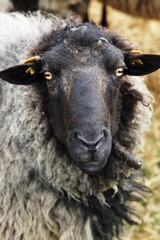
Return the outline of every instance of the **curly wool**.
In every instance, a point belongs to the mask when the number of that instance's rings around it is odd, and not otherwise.
[[[125,192],[128,184],[132,189],[136,191],[127,178],[130,170],[121,156],[124,149],[132,155],[136,155],[139,148],[143,143],[144,132],[148,129],[150,121],[151,112],[149,107],[141,103],[150,103],[151,96],[142,80],[140,80],[136,77],[129,77],[124,80],[129,96],[133,97],[135,101],[134,108],[131,103],[132,117],[126,117],[125,125],[119,123],[119,129],[118,133],[114,138],[115,143],[114,152],[111,154],[108,169],[105,169],[106,173],[96,177],[84,173],[77,167],[73,163],[67,153],[62,153],[59,145],[56,139],[51,133],[50,125],[46,116],[43,110],[46,98],[46,87],[44,83],[27,86],[17,86],[2,82],[0,87],[1,97],[0,105],[1,109],[0,122],[0,134],[1,138],[0,151],[0,180],[1,184],[0,203],[0,238],[6,240],[12,239],[21,240],[27,240],[36,239],[43,240],[48,239],[73,240],[78,239],[82,240],[86,239],[91,240],[95,239],[92,230],[98,228],[97,222],[101,220],[101,216],[96,216],[96,213],[90,215],[90,211],[105,205],[106,212],[103,212],[102,219],[108,215],[112,220],[111,203],[109,199],[107,203],[107,189],[113,189],[113,201],[117,201],[114,195],[121,198],[121,192]],[[34,50],[35,44],[39,42],[40,38],[54,29],[64,28],[69,22],[61,21],[51,16],[44,16],[39,13],[34,15],[26,16],[16,13],[10,15],[0,14],[1,40],[0,46],[1,52],[1,69],[20,63],[25,56],[29,54],[32,45]],[[125,112],[125,98],[122,91],[119,97],[122,105],[119,109]],[[104,239],[111,240],[112,236],[119,234],[114,231],[106,235]],[[142,97],[141,101],[133,94],[134,90]],[[117,225],[120,221],[118,217],[113,216]],[[121,184],[124,177],[126,182]],[[125,216],[126,220],[131,221]],[[7,31],[5,26],[7,23]]]

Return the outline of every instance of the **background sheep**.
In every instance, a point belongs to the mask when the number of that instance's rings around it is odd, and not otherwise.
[[[83,21],[88,21],[88,19],[92,17],[90,17],[90,6],[96,2],[98,1],[93,0],[71,0],[67,1],[61,0],[45,0],[47,1],[39,0],[29,0],[25,1],[17,0],[5,0],[5,4],[3,0],[2,7],[2,11],[4,8],[4,4],[6,10],[27,11],[32,11],[40,9],[43,10],[47,11],[51,11],[58,16],[64,17],[64,18],[68,16],[72,11],[73,14],[73,12],[79,15]],[[106,18],[107,12],[106,14],[106,10],[107,6],[110,6],[114,8],[132,15],[145,18],[149,18],[160,19],[160,1],[158,0],[153,0],[155,1],[149,0],[134,0],[136,1],[128,0],[111,0],[113,1],[105,0],[99,0],[102,4],[102,9],[101,13],[102,17],[100,23],[105,26],[108,25]]]
[[[110,6],[116,9],[124,12],[128,14],[130,14],[134,16],[146,18],[160,19],[160,1],[158,0],[153,0],[155,1],[149,0],[134,0],[136,1],[128,0],[113,0],[111,1],[107,0],[100,0],[100,1],[102,4],[102,17],[101,24],[105,26],[107,26],[108,25],[106,17],[107,15],[106,7],[109,6]]]
[[[106,75],[111,73],[107,65],[102,65],[103,61],[116,63],[117,58],[123,59],[123,53],[125,53],[125,60],[129,70],[124,70],[126,74],[137,74],[137,69],[147,71],[151,63],[152,71],[159,68],[159,57],[140,55],[136,56],[128,54],[133,47],[125,41],[116,35],[93,25],[85,25],[77,26],[73,21],[63,22],[53,17],[38,15],[26,17],[20,14],[1,14],[1,27],[3,36],[1,42],[1,70],[5,69],[21,62],[27,56],[38,55],[42,57],[30,59],[23,64],[0,72],[1,78],[18,85],[20,80],[24,85],[41,80],[38,84],[27,86],[15,86],[2,81],[1,90],[1,118],[0,122],[1,136],[1,206],[0,223],[2,239],[76,239],[78,234],[79,239],[112,239],[112,235],[118,235],[120,229],[119,225],[123,219],[130,223],[134,223],[134,219],[129,216],[132,212],[127,202],[140,199],[138,192],[146,189],[134,181],[136,172],[133,168],[138,168],[140,165],[135,156],[143,137],[143,133],[148,127],[150,116],[150,109],[146,106],[151,97],[144,84],[135,77],[128,77],[118,78],[123,74],[123,65],[118,65],[114,72],[110,82],[101,82],[100,88],[105,96],[104,89],[111,90],[107,93],[112,93],[107,101],[112,100],[112,108],[108,108],[109,112],[108,119],[110,119],[113,146],[106,166],[100,174],[94,174],[94,166],[88,169],[84,168],[82,162],[77,163],[74,154],[66,143],[66,139],[63,135],[66,131],[67,118],[65,118],[63,103],[72,96],[74,103],[65,110],[69,113],[71,108],[76,109],[76,113],[82,116],[81,103],[88,108],[88,115],[93,118],[91,110],[101,113],[100,109],[96,109],[94,102],[99,103],[99,96],[91,100],[89,95],[78,90],[87,89],[86,81],[91,88],[91,96],[98,88],[92,88],[91,81],[95,84],[97,79],[103,80]],[[78,80],[81,72],[89,77],[85,81],[85,86],[81,85],[73,90],[79,94],[83,93],[87,101],[82,101],[80,97],[76,99],[76,95],[69,93],[72,89],[68,80],[76,76]],[[115,58],[108,60],[104,58],[105,48],[108,55],[116,50]],[[52,100],[58,95],[61,100],[61,106]],[[75,138],[83,144],[85,140],[77,134]],[[50,72],[54,75],[55,79],[46,83],[43,78],[51,80],[52,76]],[[54,52],[53,56],[45,51],[52,48]],[[72,117],[72,121],[71,130],[77,120]],[[99,142],[106,140],[106,136],[103,135]],[[35,75],[36,71],[40,74],[38,80]],[[54,71],[49,65],[53,61]],[[63,79],[63,84],[59,85],[59,79]],[[62,122],[56,122],[58,115]],[[67,53],[67,71],[65,58]],[[96,114],[96,123],[100,115]],[[108,131],[107,139],[111,138]],[[45,41],[39,39],[45,36]],[[129,59],[133,63],[130,66]],[[57,107],[56,116],[54,111]],[[74,61],[74,69],[72,65]],[[90,173],[86,174],[82,171]]]
[[[83,21],[88,20],[85,18],[88,18],[88,8],[89,0],[66,0],[68,1],[60,0],[34,0],[29,0],[23,1],[19,0],[0,0],[1,6],[0,5],[0,10],[4,12],[5,11],[34,11],[39,9],[42,10],[54,13],[57,17],[58,16],[65,18],[72,13],[78,14],[81,18]]]
[[[132,14],[132,15],[145,18],[149,18],[160,19],[160,1],[158,0],[153,0],[155,1],[149,0],[133,0],[135,1],[129,0],[116,0],[108,1],[106,0],[106,3],[114,8],[118,9],[119,10],[123,11],[128,14]]]

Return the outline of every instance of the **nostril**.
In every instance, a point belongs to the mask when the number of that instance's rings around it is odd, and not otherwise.
[[[77,130],[76,133],[75,131],[73,135],[75,139],[76,138],[78,140],[84,145],[88,147],[88,145],[90,145],[83,137]]]
[[[105,130],[103,130],[102,135],[103,137],[107,137],[108,135],[107,131]]]
[[[79,140],[82,140],[81,134],[77,131],[76,130],[73,134],[73,137]]]
[[[90,140],[88,140],[86,136],[83,135],[86,135],[78,131],[75,131],[73,134],[73,138],[74,136],[75,140],[77,139],[82,144],[87,147],[89,152],[94,153],[96,152],[99,144],[107,135],[107,131],[105,130],[106,129],[102,130],[100,134],[97,134],[97,135],[94,139]]]
[[[78,139],[79,137],[78,136],[78,132],[74,132],[73,135],[73,137]]]

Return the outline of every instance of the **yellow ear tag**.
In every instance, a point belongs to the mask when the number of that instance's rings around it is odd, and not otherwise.
[[[137,64],[144,65],[144,64],[140,59],[136,59],[138,60],[135,60],[136,65]]]
[[[136,64],[140,65],[144,65],[144,63],[139,59],[135,59],[137,60],[133,60],[131,63],[132,65],[136,65]]]
[[[144,54],[139,50],[133,50],[132,49],[131,54],[135,55]]]
[[[25,59],[23,63],[26,64],[24,63],[28,63],[40,60],[41,58],[39,56],[35,56],[30,58]]]
[[[26,73],[29,74],[34,75],[35,74],[35,70],[31,67],[29,67],[28,69],[27,67]]]
[[[132,61],[132,65],[136,65],[136,64],[140,65],[144,65],[144,63],[139,59],[134,60]],[[131,54],[136,55],[144,54],[139,50],[133,50],[132,49]]]

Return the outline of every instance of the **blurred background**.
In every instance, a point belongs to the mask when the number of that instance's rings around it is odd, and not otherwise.
[[[7,12],[5,11],[23,10],[23,11],[40,9],[49,11],[61,17],[65,17],[72,12],[79,15],[82,21],[91,20],[98,24],[102,23],[108,25],[109,29],[116,31],[138,45],[142,52],[156,54],[160,54],[160,0],[83,0],[16,0],[0,0],[0,11]],[[145,184],[152,190],[152,194],[146,199],[146,207],[143,218],[143,222],[138,227],[132,228],[122,240],[160,240],[160,70],[145,77],[146,84],[152,93],[153,93],[155,101],[153,105],[153,115],[152,120],[151,129],[147,134],[144,149],[141,153],[143,160],[143,169],[145,177]]]

